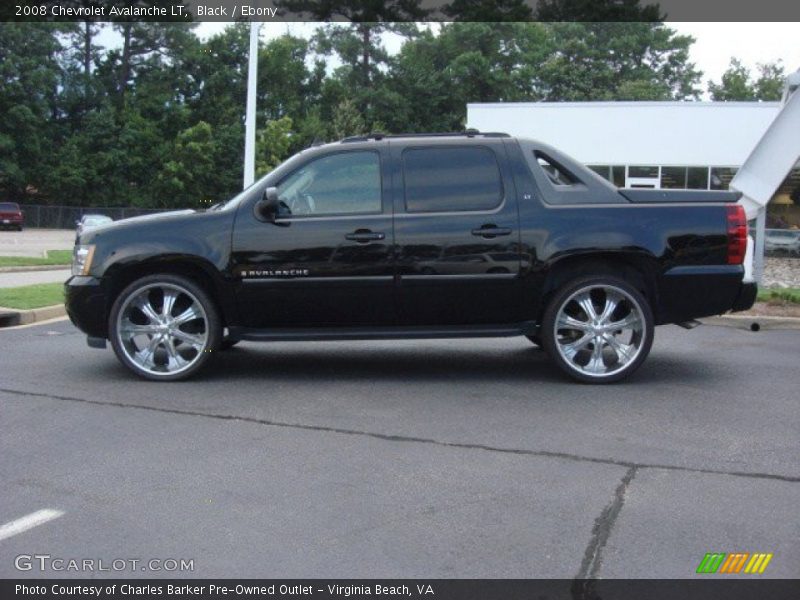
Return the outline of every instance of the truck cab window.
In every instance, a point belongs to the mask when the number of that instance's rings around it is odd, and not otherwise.
[[[285,178],[278,186],[278,195],[287,215],[298,216],[322,216],[326,215],[380,213],[382,209],[380,165],[378,153],[370,151],[337,153],[319,158],[301,167]]]

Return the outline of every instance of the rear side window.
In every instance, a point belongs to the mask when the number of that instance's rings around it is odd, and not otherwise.
[[[494,153],[486,147],[435,147],[407,149],[403,153],[403,168],[405,187],[405,203],[407,212],[453,212],[490,210],[499,206],[503,198],[503,188],[500,172]]]
[[[552,184],[559,187],[570,186],[580,183],[576,177],[570,172],[544,153],[538,152],[534,152],[539,165],[545,173]]]

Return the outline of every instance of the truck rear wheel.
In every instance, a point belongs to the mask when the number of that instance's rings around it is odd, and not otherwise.
[[[560,368],[575,380],[587,383],[608,383],[618,381],[630,375],[639,367],[649,354],[654,334],[653,314],[644,295],[624,280],[617,277],[604,275],[580,277],[563,286],[554,296],[546,309],[542,320],[541,337],[544,348]]]
[[[188,378],[203,366],[222,342],[222,329],[217,309],[208,294],[199,286],[187,278],[169,274],[160,274],[143,277],[124,289],[114,303],[109,320],[110,341],[119,360],[132,371],[143,378],[160,381],[170,381]]]

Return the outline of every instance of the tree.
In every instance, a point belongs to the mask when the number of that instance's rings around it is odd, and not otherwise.
[[[665,17],[661,14],[659,4],[651,4],[641,6],[639,0],[539,0],[536,13],[536,20],[540,21],[561,22],[567,21],[605,23],[618,22],[656,22],[663,21]]]
[[[532,20],[533,12],[525,0],[455,0],[443,7],[443,13],[455,21],[474,22],[484,22],[501,21],[518,22]]]
[[[708,91],[713,101],[761,101],[780,100],[782,94],[784,82],[784,69],[780,61],[758,65],[759,76],[754,81],[750,71],[738,58],[732,57],[728,68],[722,76],[719,84],[712,80],[708,80]]]
[[[420,0],[303,0],[279,0],[274,3],[279,7],[302,16],[308,16],[312,20],[321,21],[342,20],[354,23],[362,22],[377,23],[420,21],[432,12],[428,9],[422,9]]]
[[[381,34],[392,32],[408,38],[416,35],[417,29],[413,22],[424,19],[431,11],[421,7],[421,0],[332,0],[280,0],[276,5],[289,11],[308,16],[317,21],[347,21],[350,25],[330,25],[320,29],[314,40],[316,51],[322,54],[337,54],[344,66],[335,74],[353,91],[356,104],[368,123],[374,122],[371,114],[373,90],[378,84],[381,67],[389,61],[381,40]]]
[[[551,101],[564,100],[677,100],[696,99],[701,91],[697,87],[700,74],[689,60],[689,47],[694,41],[691,36],[677,35],[674,30],[660,23],[632,22],[610,23],[554,23],[547,25],[552,37],[550,43],[553,51],[539,69],[540,88],[544,99]]]
[[[270,171],[287,158],[292,142],[292,119],[288,117],[283,117],[279,119],[268,121],[265,127],[258,131],[256,137],[256,172],[258,177]]]
[[[62,50],[57,35],[60,25],[49,23],[0,23],[0,123],[0,192],[5,198],[17,201],[25,199],[29,187],[39,189],[52,164],[52,149],[56,131],[51,122],[58,109],[56,103],[60,73],[59,63],[53,58]]]
[[[199,123],[180,132],[170,153],[171,158],[165,162],[157,177],[156,187],[159,207],[206,207],[216,200],[211,194],[215,169],[213,162],[213,131],[210,124],[200,120]]]
[[[360,113],[351,100],[345,99],[337,106],[333,122],[333,133],[334,139],[341,139],[349,136],[362,135],[367,132],[364,121]]]

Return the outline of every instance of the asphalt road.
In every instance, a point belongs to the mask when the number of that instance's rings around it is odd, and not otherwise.
[[[522,339],[402,342],[244,344],[218,356],[213,369],[194,381],[176,384],[141,382],[118,365],[111,351],[91,350],[69,322],[0,331],[0,526],[45,508],[62,512],[61,516],[0,540],[0,577],[41,576],[40,570],[16,571],[15,556],[41,554],[67,559],[194,559],[194,572],[123,571],[115,575],[222,577],[638,577],[691,578],[706,552],[770,552],[775,555],[762,577],[800,577],[800,351],[800,331],[745,331],[706,326],[690,332],[673,327],[659,328],[650,361],[626,384],[595,387],[570,383],[552,368],[545,356]],[[45,571],[45,575],[75,576],[81,573]]]
[[[22,232],[7,230],[0,230],[0,256],[23,256],[42,257],[47,250],[72,249],[75,238],[75,230],[45,229],[37,229],[25,228]]]
[[[8,272],[0,272],[0,288],[6,288],[45,283],[64,283],[71,275],[71,269],[58,269],[56,270],[24,271]]]

